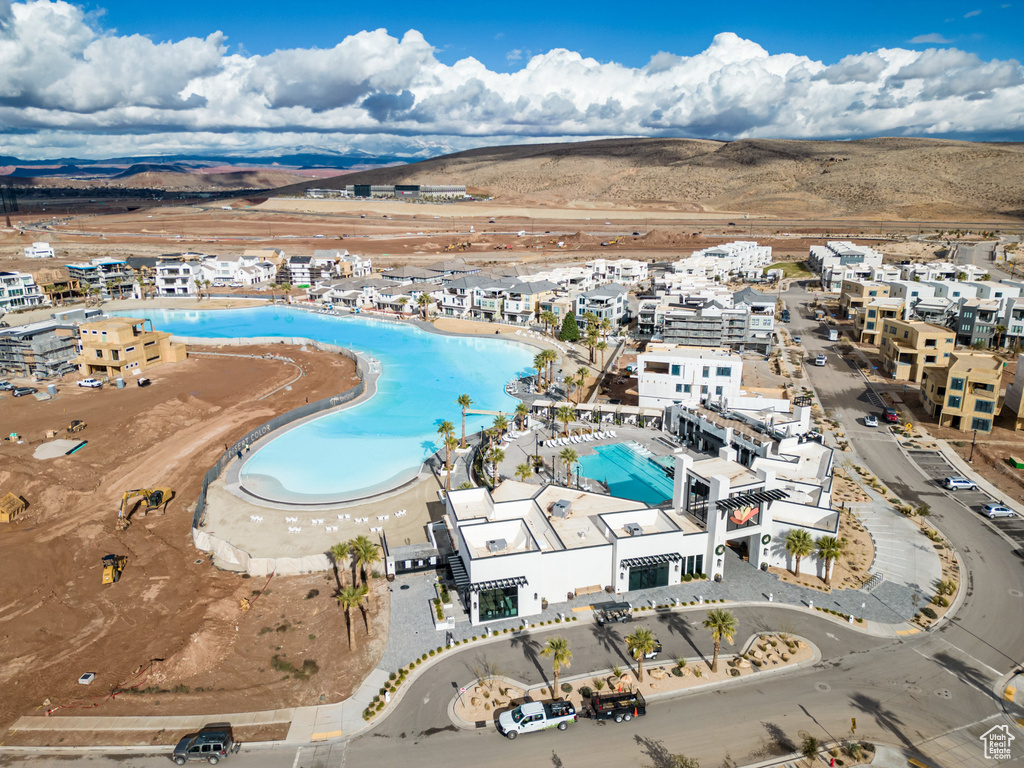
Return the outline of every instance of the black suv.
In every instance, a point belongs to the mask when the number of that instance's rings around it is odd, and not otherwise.
[[[172,759],[178,765],[183,765],[187,762],[194,761],[206,761],[213,766],[230,755],[239,751],[240,744],[234,742],[231,725],[227,723],[215,723],[204,726],[198,733],[186,736],[180,740],[173,750]]]

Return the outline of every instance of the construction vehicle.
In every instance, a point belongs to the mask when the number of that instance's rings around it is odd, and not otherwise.
[[[120,531],[126,530],[131,525],[131,517],[136,506],[129,502],[141,498],[146,504],[144,514],[163,506],[165,513],[167,504],[174,497],[174,491],[169,488],[155,488],[153,489],[135,489],[127,491],[123,494],[119,510],[116,529]]]
[[[125,567],[128,560],[127,556],[120,555],[108,554],[102,558],[103,565],[102,580],[102,584],[108,584],[118,582]]]
[[[76,433],[85,429],[87,425],[84,421],[75,419],[77,420],[72,420],[67,428],[68,433],[72,434]]]

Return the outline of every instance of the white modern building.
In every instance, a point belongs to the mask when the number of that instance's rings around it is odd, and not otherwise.
[[[819,444],[791,439],[780,442],[778,453],[754,459],[750,468],[735,461],[735,450],[724,447],[718,456],[699,460],[678,453],[674,458],[673,500],[667,508],[650,507],[634,501],[552,485],[541,486],[507,480],[492,492],[484,488],[450,491],[445,498],[445,523],[455,551],[449,558],[456,586],[474,625],[540,614],[544,601],[555,602],[604,591],[622,595],[634,590],[678,584],[688,575],[703,574],[715,579],[726,578],[726,548],[733,548],[754,567],[791,566],[783,541],[790,529],[804,529],[814,537],[836,534],[840,515],[831,509],[831,450]],[[824,567],[811,556],[802,561],[807,572]]]
[[[12,271],[0,271],[0,315],[11,311],[46,305],[48,301],[40,286],[36,284],[32,274]]]
[[[48,242],[35,242],[31,246],[24,247],[24,256],[27,258],[55,258],[54,250]]]
[[[625,285],[636,285],[648,278],[648,266],[646,262],[629,259],[608,260],[604,259],[597,259],[592,261],[586,262],[585,267],[592,270],[596,282],[601,283],[615,282]]]
[[[645,352],[637,357],[639,402],[639,407],[665,406],[676,404],[691,405],[710,402],[722,403],[723,398],[739,396],[743,364],[741,356],[728,350],[666,344],[650,343]]]
[[[155,284],[156,295],[168,297],[186,297],[198,295],[199,287],[195,281],[202,281],[206,279],[202,265],[195,261],[158,261],[156,265]]]

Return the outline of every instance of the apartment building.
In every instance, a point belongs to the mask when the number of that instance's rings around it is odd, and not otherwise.
[[[154,280],[154,288],[157,295],[164,297],[187,297],[199,295],[201,281],[207,279],[202,265],[196,261],[184,261],[173,260],[157,262]]]
[[[955,319],[953,321],[953,329],[956,333],[956,343],[963,346],[987,348],[994,345],[994,341],[1001,332],[1003,315],[1002,306],[1000,300],[971,298],[960,300],[957,306]]]
[[[723,308],[714,301],[697,307],[689,306],[669,305],[654,312],[655,322],[660,318],[660,329],[655,324],[653,338],[667,343],[689,346],[724,348],[740,352],[751,351],[767,354],[772,347],[773,312],[763,310],[759,311],[749,306]]]
[[[12,271],[0,271],[0,316],[8,312],[46,305],[49,301],[40,286],[36,284],[32,274]]]
[[[667,344],[651,343],[637,359],[639,407],[663,407],[674,404],[693,405],[712,402],[721,403],[724,398],[739,396],[743,365],[741,356],[726,349],[710,349]]]
[[[648,279],[648,262],[626,259],[610,260],[604,259],[597,259],[586,262],[585,267],[593,271],[594,279],[599,283],[607,283],[612,282],[624,285],[636,285]]]
[[[878,346],[881,338],[882,329],[886,320],[897,319],[903,319],[906,307],[904,299],[896,297],[884,297],[870,300],[867,304],[857,307],[853,317],[855,336],[860,342]]]
[[[877,298],[882,298],[890,296],[890,287],[886,283],[873,281],[843,280],[841,286],[839,303],[843,316],[849,319],[854,317],[858,310]]]
[[[75,370],[74,360],[77,354],[77,327],[74,322],[59,320],[47,320],[8,328],[0,328],[0,372],[9,375],[44,378],[61,375]]]
[[[610,283],[575,295],[575,311],[576,319],[581,329],[585,327],[587,314],[596,316],[598,323],[606,319],[610,321],[613,328],[617,329],[628,322],[629,316],[627,299],[628,291],[624,286],[614,283]]]
[[[1024,412],[1021,411],[1024,404],[1024,354],[1018,354],[1016,371],[1012,382],[1005,392],[1004,401],[1005,408],[1014,414],[1012,425],[1015,430],[1024,429]]]
[[[440,302],[440,313],[445,317],[468,318],[473,316],[474,309],[479,306],[479,289],[483,286],[491,284],[494,279],[475,275],[469,275],[450,279],[446,282]]]
[[[955,335],[952,330],[926,322],[893,319],[883,321],[881,341],[879,347],[884,371],[894,379],[919,383],[926,367],[947,364],[954,349]]]
[[[943,426],[966,431],[990,432],[995,416],[999,414],[1001,407],[1000,397],[1003,362],[992,355],[974,352],[959,351],[952,353],[947,365],[926,368],[921,381],[921,393],[922,403],[931,416]]]
[[[186,345],[171,342],[171,334],[153,330],[152,321],[134,318],[116,317],[81,324],[79,328],[81,351],[75,361],[86,376],[104,375],[110,377],[136,376],[162,363],[183,361],[186,356]]]
[[[137,283],[134,278],[132,270],[124,260],[105,258],[92,259],[92,261],[65,265],[69,278],[77,281],[83,294],[95,294],[104,299],[130,298],[135,292]]]
[[[808,264],[812,270],[821,274],[821,285],[823,290],[834,293],[840,293],[843,280],[863,280],[872,279],[874,268],[882,266],[883,258],[882,254],[869,247],[855,245],[847,241],[830,241],[823,246],[811,246],[808,260]]]

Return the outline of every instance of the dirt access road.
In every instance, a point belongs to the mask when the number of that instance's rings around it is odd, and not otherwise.
[[[307,704],[343,699],[375,664],[386,641],[387,587],[380,584],[367,627],[356,614],[356,654],[346,653],[346,620],[332,596],[336,586],[332,573],[275,579],[249,612],[241,613],[238,602],[264,586],[264,581],[219,571],[191,545],[190,520],[203,475],[228,442],[269,418],[310,400],[345,391],[357,383],[352,362],[345,357],[274,344],[271,351],[293,359],[304,374],[290,388],[256,401],[296,378],[296,367],[271,358],[191,355],[186,361],[154,368],[151,387],[84,389],[68,379],[59,385],[59,396],[49,401],[0,395],[0,431],[21,433],[24,443],[0,442],[0,488],[22,495],[31,505],[21,520],[0,527],[0,578],[5,587],[0,609],[0,727],[9,727],[18,716],[60,706],[55,716],[91,711],[99,715],[229,712]],[[164,485],[177,491],[165,514],[137,515],[127,532],[115,532],[115,519],[123,490]],[[88,427],[77,435],[89,443],[75,454],[45,461],[32,458],[47,430],[66,426],[72,418],[86,420]],[[101,557],[108,553],[127,555],[130,560],[119,584],[101,585]],[[231,355],[261,355],[272,348],[230,347]],[[127,684],[133,692],[105,701],[105,693]],[[76,681],[84,672],[96,672],[96,681],[87,689]],[[366,629],[376,628],[374,642],[365,643]]]

